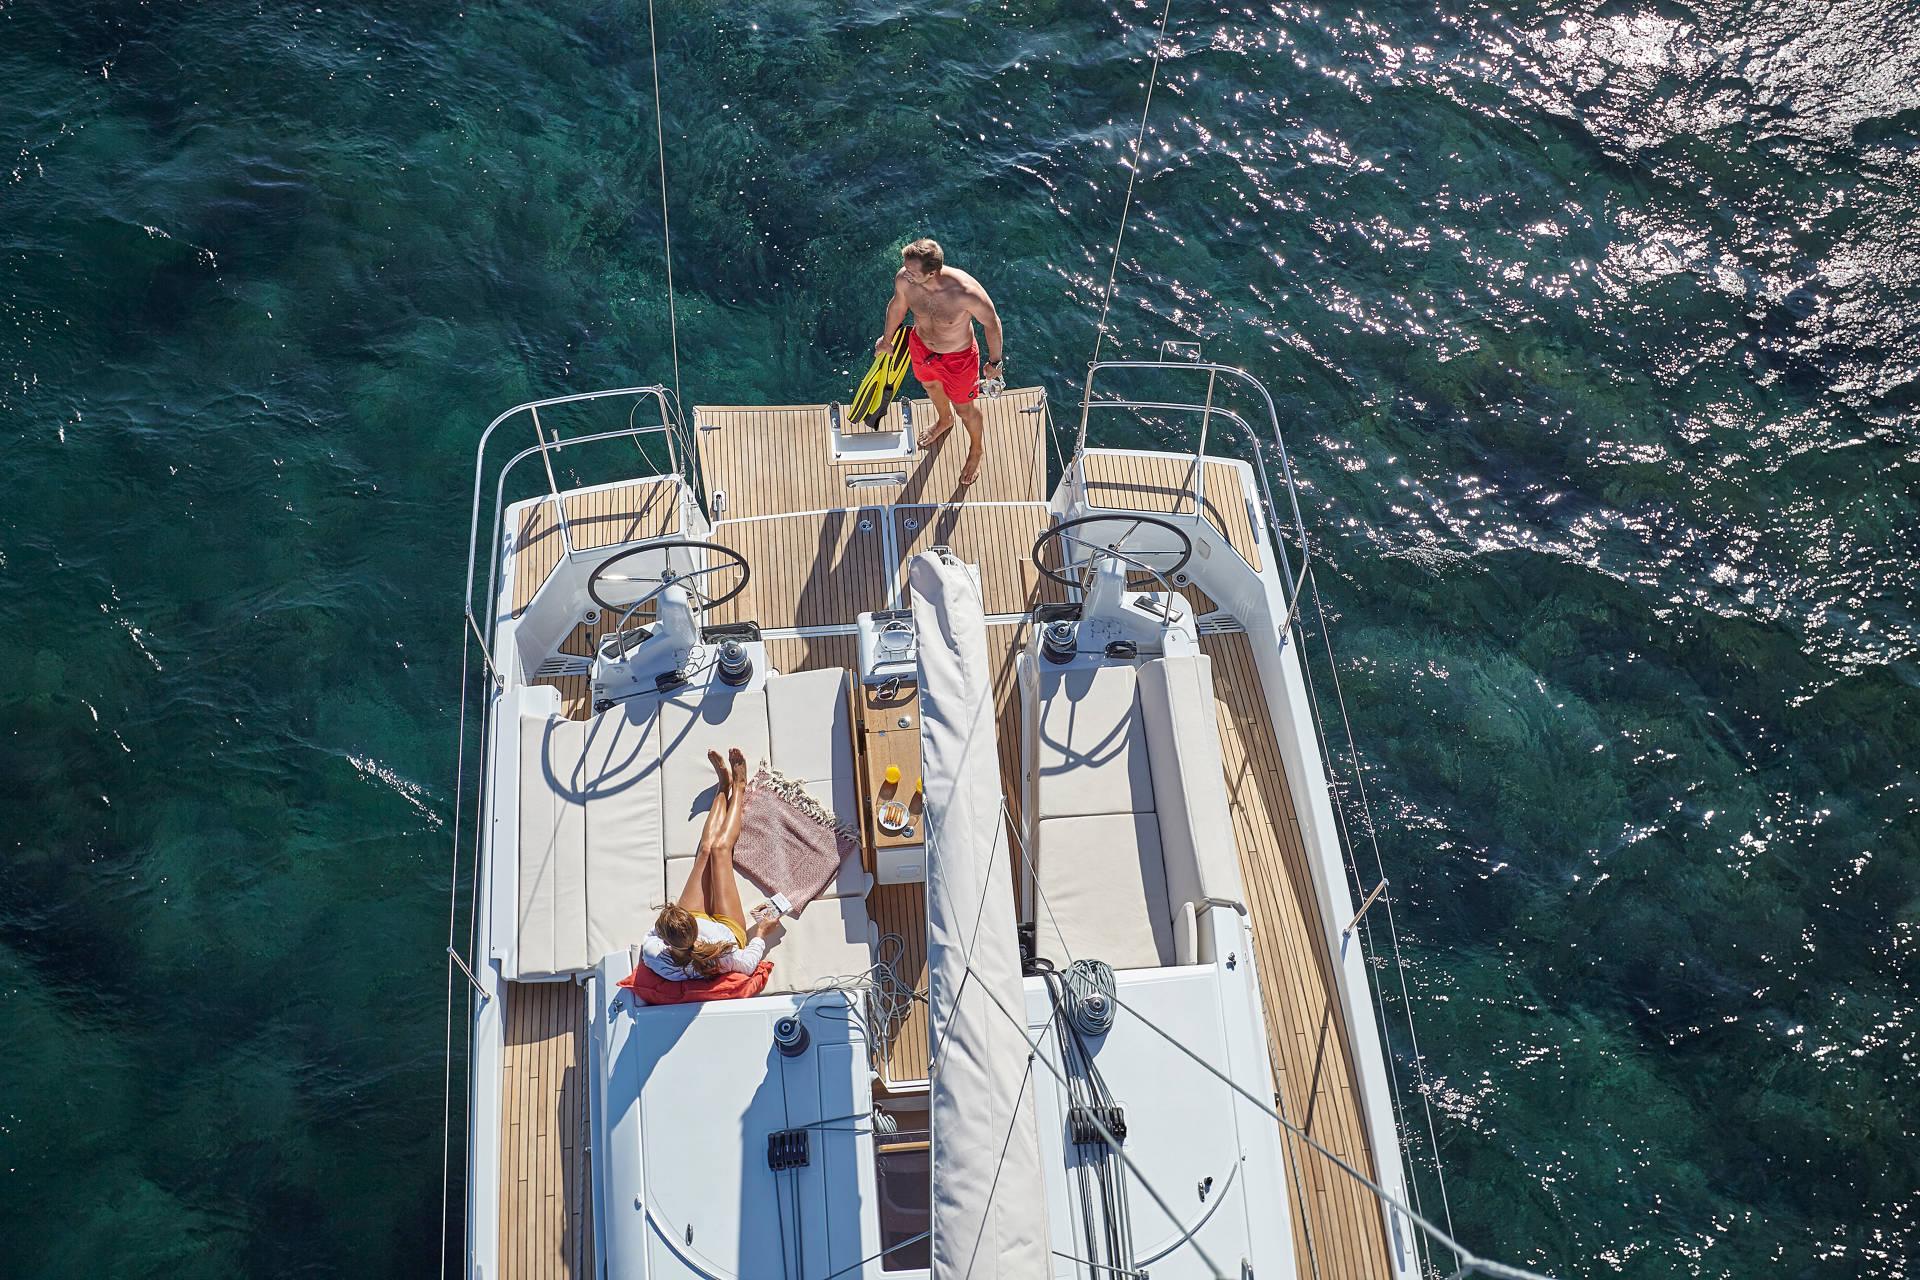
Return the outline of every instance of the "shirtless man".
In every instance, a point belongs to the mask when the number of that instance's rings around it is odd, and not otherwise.
[[[876,355],[889,349],[910,308],[916,321],[908,341],[913,373],[928,393],[938,417],[922,443],[929,448],[939,443],[954,427],[956,414],[967,430],[971,443],[958,481],[968,486],[978,478],[984,451],[984,422],[976,401],[982,372],[972,326],[979,321],[990,357],[983,372],[990,378],[1003,376],[1002,325],[993,301],[973,275],[945,264],[942,246],[928,237],[909,243],[902,251],[903,266],[896,275],[893,296],[886,313],[884,332],[875,344]]]

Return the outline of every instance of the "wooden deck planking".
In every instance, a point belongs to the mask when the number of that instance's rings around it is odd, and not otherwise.
[[[679,528],[679,483],[676,477],[659,477],[563,496],[568,532],[575,550],[588,550],[670,534]],[[550,499],[543,499],[522,512],[513,549],[512,616],[519,617],[562,558],[564,547],[557,505]]]
[[[858,662],[857,638],[852,633],[809,637],[775,637],[764,640],[770,664],[782,673],[838,668],[855,669]]]
[[[870,916],[882,936],[891,934],[901,939],[901,950],[895,965],[896,976],[913,991],[925,991],[929,980],[927,960],[927,911],[923,884],[875,885],[867,899]],[[927,1078],[929,1063],[929,1011],[926,1002],[917,999],[904,1019],[881,1048],[887,1082],[918,1082]]]
[[[528,683],[556,688],[561,694],[561,714],[571,719],[584,720],[591,715],[591,689],[589,675],[582,674],[562,676],[535,676]],[[557,647],[560,653],[590,657],[604,637],[612,633],[619,620],[618,615],[603,610],[595,624],[579,623]]]
[[[1085,458],[1085,483],[1088,502],[1096,507],[1166,514],[1192,514],[1195,458],[1189,457],[1154,457],[1137,454],[1089,451]],[[1202,493],[1203,508],[1209,522],[1257,570],[1261,568],[1260,544],[1253,527],[1238,469],[1228,463],[1209,461],[1205,468]]]
[[[1006,838],[1010,872],[1008,886],[1017,906],[1023,866],[1021,830],[1022,810],[1021,717],[1017,681],[1017,660],[1029,643],[1029,627],[1024,622],[993,624],[987,628],[988,643],[993,656],[993,681],[997,742],[1004,802],[1007,814]]]
[[[1011,390],[996,400],[981,401],[986,443],[981,475],[971,487],[957,484],[966,449],[964,430],[902,461],[834,464],[829,455],[829,417],[823,406],[697,407],[694,412],[702,478],[709,494],[719,490],[727,496],[723,519],[826,510],[857,504],[938,503],[965,501],[1017,501],[1038,499],[1044,491],[1046,406],[1041,388]],[[849,488],[848,477],[886,475],[905,471],[907,482]],[[920,430],[930,427],[935,419],[929,401],[913,401],[913,419]]]
[[[567,1280],[592,1272],[590,1197],[586,1128],[584,996],[573,983],[509,983],[503,989],[506,1028],[502,1089],[502,1147],[499,1273],[503,1280]]]
[[[1041,576],[1030,557],[1033,542],[1049,524],[1049,511],[1041,502],[995,504],[970,503],[956,507],[900,506],[893,510],[895,541],[901,559],[900,574],[904,602],[906,563],[913,555],[939,545],[949,546],[963,560],[978,566],[985,610],[989,615],[1027,613],[1036,603],[1066,600],[1067,589]]]
[[[744,592],[712,611],[712,623],[756,621],[768,629],[852,624],[859,613],[889,607],[892,572],[885,553],[884,513],[870,507],[825,513],[723,521],[714,528],[713,540],[740,552],[754,569]]]
[[[567,495],[564,500],[570,536],[575,550],[589,550],[664,536],[678,529],[679,487],[673,478],[662,478]]]
[[[1376,1172],[1351,1064],[1350,1041],[1317,906],[1317,895],[1247,635],[1204,636],[1201,647],[1213,660],[1216,704],[1232,814],[1252,922],[1276,1086],[1288,1118],[1370,1178]],[[1382,1216],[1372,1196],[1302,1144],[1289,1141],[1289,1177],[1297,1249],[1304,1268],[1309,1236],[1323,1277],[1379,1277],[1390,1273]]]
[[[513,575],[512,614],[516,617],[522,613],[561,559],[563,546],[556,506],[551,500],[544,499],[522,512],[513,550]]]

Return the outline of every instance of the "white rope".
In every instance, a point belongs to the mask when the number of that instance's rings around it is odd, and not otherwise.
[[[669,302],[670,336],[673,363],[676,412],[683,401],[677,338],[677,316],[673,278],[670,223],[668,212],[667,183],[664,146],[664,133],[653,0],[648,0],[649,38],[656,125],[667,293]]]
[[[1133,158],[1122,211],[1111,258],[1109,278],[1106,287],[1092,360],[1097,364],[1106,331],[1108,316],[1114,296],[1118,262],[1136,182],[1140,169],[1145,130],[1165,41],[1165,35],[1172,0],[1165,0],[1155,43],[1150,76],[1133,152]]]

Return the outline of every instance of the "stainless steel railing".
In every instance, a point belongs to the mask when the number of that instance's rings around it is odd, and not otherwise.
[[[1280,463],[1286,487],[1295,550],[1304,565],[1310,552],[1292,464],[1283,439],[1274,400],[1262,382],[1244,369],[1204,360],[1101,361],[1090,364],[1085,382],[1072,465],[1083,469],[1089,424],[1093,410],[1123,410],[1138,413],[1195,413],[1200,415],[1192,495],[1195,515],[1201,512],[1205,498],[1205,458],[1214,420],[1219,419],[1237,429],[1245,446],[1245,459],[1253,466],[1265,510],[1253,524],[1271,529],[1289,589],[1297,581],[1266,465],[1262,436],[1243,414],[1221,403],[1219,396],[1223,379],[1229,388],[1250,388],[1267,420],[1267,439]],[[1096,385],[1103,371],[1131,371],[1156,370],[1206,374],[1205,395],[1198,401],[1143,399],[1114,395],[1096,396]]]
[[[682,477],[696,495],[700,494],[698,459],[677,400],[665,385],[655,384],[557,396],[516,405],[497,416],[484,431],[476,447],[467,569],[463,606],[470,626],[485,640],[474,613],[474,587],[476,582],[484,478],[487,472],[487,453],[497,430],[520,415],[526,415],[533,430],[534,443],[516,452],[502,465],[496,478],[487,600],[493,599],[497,590],[506,481],[517,465],[537,453],[545,471],[549,497],[555,501],[563,547],[570,553],[574,548],[553,465],[554,456],[567,448],[614,439],[632,438],[644,458],[644,439],[657,435],[664,441],[669,471]],[[627,427],[570,436],[541,417],[541,411],[563,406],[624,399],[633,401]],[[658,421],[636,422],[639,407],[650,400],[658,410]]]

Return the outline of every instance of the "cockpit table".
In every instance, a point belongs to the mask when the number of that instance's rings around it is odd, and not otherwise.
[[[921,790],[921,729],[917,684],[903,680],[860,687],[858,699],[860,717],[862,834],[867,869],[883,884],[922,882],[925,877],[924,797]],[[877,817],[880,806],[895,799],[907,805],[907,825],[898,832],[883,831]],[[888,783],[885,773],[890,766],[899,769],[898,782]]]

